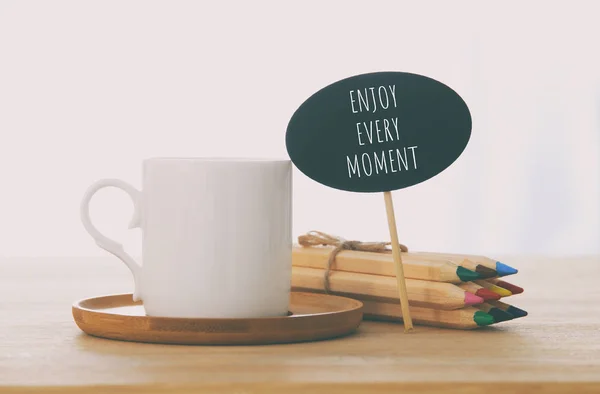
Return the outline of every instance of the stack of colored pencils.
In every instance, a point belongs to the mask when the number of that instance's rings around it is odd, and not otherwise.
[[[462,329],[472,329],[526,316],[527,312],[499,300],[504,297],[524,292],[522,288],[502,280],[506,276],[516,274],[517,270],[509,266],[483,256],[416,252],[401,253],[412,319],[415,324]],[[400,306],[393,259],[391,253],[378,253],[348,250],[337,253],[329,274],[329,292],[361,300],[364,304],[364,319],[396,321],[403,320]],[[324,277],[332,247],[321,246],[313,247],[293,246],[292,288],[297,291],[324,292]]]

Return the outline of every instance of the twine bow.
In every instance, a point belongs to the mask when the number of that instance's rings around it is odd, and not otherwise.
[[[330,272],[334,264],[337,254],[343,250],[350,250],[370,252],[381,253],[386,253],[390,251],[391,242],[373,242],[351,241],[335,236],[318,231],[311,231],[306,234],[298,237],[298,241],[300,245],[305,247],[312,246],[335,246],[330,254],[324,274],[324,289],[326,293],[330,293],[330,287],[329,278]],[[399,244],[401,252],[407,252],[408,248],[404,244]]]

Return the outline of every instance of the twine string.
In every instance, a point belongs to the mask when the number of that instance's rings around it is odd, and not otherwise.
[[[344,238],[317,231],[311,231],[306,234],[298,237],[298,241],[300,245],[305,247],[316,246],[334,246],[329,256],[323,279],[324,289],[326,293],[330,293],[330,281],[329,279],[330,273],[334,266],[337,254],[343,250],[349,250],[370,252],[379,253],[387,253],[391,251],[391,242],[367,242],[348,240],[342,239]],[[404,244],[399,244],[401,252],[407,252],[408,248]]]

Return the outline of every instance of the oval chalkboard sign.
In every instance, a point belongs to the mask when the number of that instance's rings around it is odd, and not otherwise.
[[[469,109],[461,97],[449,87],[433,79],[420,75],[402,72],[380,72],[354,76],[334,83],[315,93],[299,107],[290,120],[286,134],[286,145],[291,160],[304,174],[318,182],[337,189],[358,192],[378,192],[396,190],[417,184],[435,176],[451,165],[461,154],[469,141],[472,123]]]

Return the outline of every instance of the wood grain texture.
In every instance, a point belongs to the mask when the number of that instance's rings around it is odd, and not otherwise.
[[[417,327],[412,335],[405,335],[397,323],[363,322],[355,335],[333,340],[289,345],[204,347],[133,343],[107,340],[86,335],[77,328],[71,315],[71,305],[75,300],[105,294],[131,292],[132,277],[123,265],[110,257],[93,259],[5,259],[0,262],[0,392],[111,393],[119,392],[140,393],[192,393],[202,389],[210,393],[396,393],[400,392],[437,393],[478,393],[484,390],[499,393],[529,392],[552,393],[566,392],[589,393],[600,392],[600,289],[596,284],[600,273],[600,258],[572,258],[558,259],[495,257],[521,270],[515,277],[526,290],[523,294],[507,298],[508,302],[528,311],[530,316],[500,325],[469,331]]]
[[[442,310],[423,308],[410,306],[411,315],[414,322],[420,325],[430,325],[440,327],[462,329],[475,329],[479,327],[474,320],[473,315],[478,309],[471,307],[467,307],[455,310]],[[363,310],[365,320],[384,321],[402,321],[402,311],[399,304],[394,304],[369,301],[363,301],[364,305]]]
[[[347,250],[343,250],[335,256],[334,270],[385,276],[396,276],[392,253],[381,253]],[[432,258],[424,257],[410,253],[401,253],[405,278],[455,283],[463,283],[456,273],[457,265],[447,260],[443,260],[436,256]],[[295,245],[292,252],[292,264],[296,266],[322,269],[326,268],[333,247],[304,247]]]
[[[397,280],[393,277],[338,271],[330,271],[329,278],[329,287],[332,294],[346,295],[351,294],[366,296],[386,302],[399,303]],[[449,310],[465,307],[465,291],[453,283],[427,281],[412,279],[405,279],[407,294],[411,306],[415,306]],[[324,290],[324,270],[320,269],[293,266],[292,271],[292,286],[300,291],[304,289],[317,290]]]
[[[453,261],[458,261],[467,260],[475,264],[480,264],[492,269],[496,269],[496,259],[485,256],[478,255],[464,254],[441,253],[423,252],[418,252],[418,251],[414,253],[427,257],[431,258],[435,256]]]
[[[403,324],[406,332],[412,331],[414,329],[410,311],[409,305],[409,300],[403,267],[401,253],[397,231],[397,226],[396,222],[392,196],[390,191],[385,191],[383,193],[387,218],[391,241],[393,259],[396,272],[395,278],[397,283],[397,287],[399,294],[399,300],[403,315]]]
[[[127,341],[169,344],[198,345],[246,345],[286,343],[321,340],[347,335],[354,331],[362,320],[362,303],[353,299],[323,294],[292,292],[290,296],[289,316],[262,318],[168,318],[147,316],[141,301],[134,302],[131,294],[113,295],[89,298],[76,302],[71,309],[77,325],[86,333],[99,337]]]

